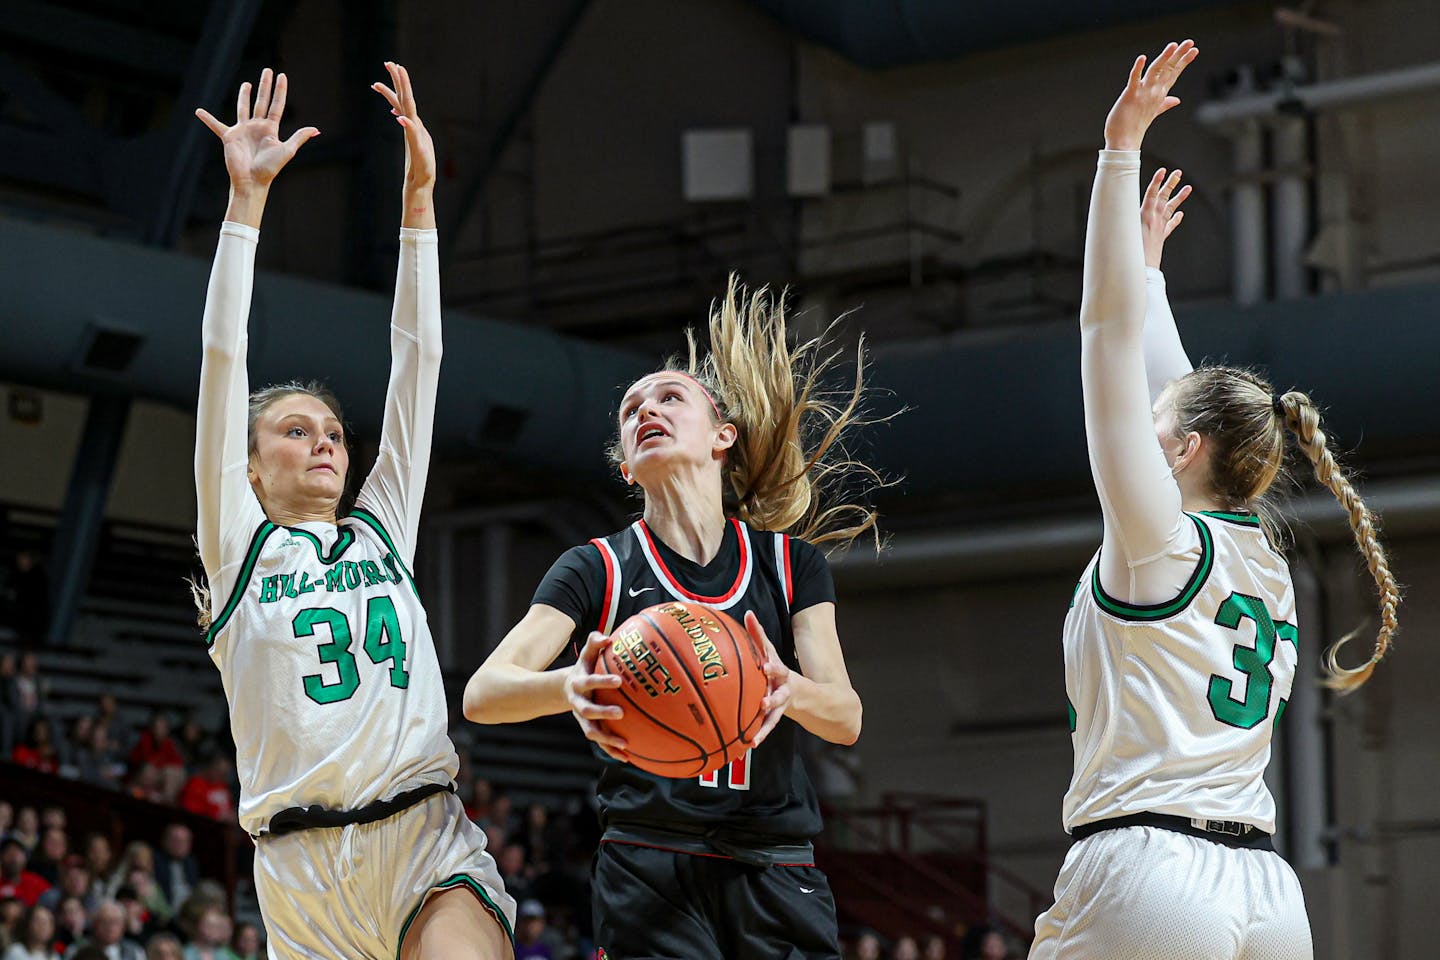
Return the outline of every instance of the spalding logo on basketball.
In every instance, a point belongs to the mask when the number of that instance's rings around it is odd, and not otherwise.
[[[623,708],[623,719],[603,723],[609,731],[627,740],[630,762],[642,769],[665,777],[686,778],[707,774],[742,756],[763,718],[761,703],[769,688],[763,672],[763,652],[742,625],[724,613],[693,602],[669,602],[644,609],[615,628],[601,654],[597,670],[621,676],[622,682],[618,689],[595,691],[595,702]]]

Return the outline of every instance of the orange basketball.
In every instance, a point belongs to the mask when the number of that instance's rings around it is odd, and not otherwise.
[[[742,625],[724,613],[694,602],[669,602],[644,609],[619,625],[603,649],[596,670],[621,676],[620,687],[594,691],[595,702],[623,708],[623,719],[603,722],[608,731],[627,740],[630,762],[642,769],[665,777],[686,778],[707,774],[743,755],[763,718],[761,703],[768,691],[763,652]]]

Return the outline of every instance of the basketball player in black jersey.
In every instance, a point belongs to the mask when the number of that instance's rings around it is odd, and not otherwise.
[[[836,457],[840,433],[856,419],[862,381],[839,403],[828,402],[816,384],[827,363],[816,340],[792,350],[786,341],[784,309],[761,292],[749,297],[732,282],[725,301],[711,311],[709,356],[700,360],[692,337],[687,371],[675,363],[632,384],[620,402],[618,439],[611,452],[626,480],[644,491],[643,517],[626,529],[565,552],[546,575],[527,614],[472,677],[465,692],[465,715],[475,722],[503,724],[570,710],[607,760],[598,786],[604,836],[592,872],[597,945],[608,959],[661,958],[712,960],[839,957],[835,910],[826,877],[814,866],[811,842],[822,826],[817,797],[796,748],[803,730],[835,743],[852,744],[861,732],[861,702],[850,684],[836,630],[831,574],[814,541],[852,539],[875,526],[874,512],[852,503],[826,507],[816,478],[877,477],[863,465]],[[635,611],[671,599],[704,603],[739,618],[768,654],[766,718],[750,750],[735,762],[704,778],[666,779],[627,764],[625,741],[602,730],[596,721],[621,717],[621,708],[594,704],[593,690],[619,686],[619,677],[594,672],[606,634]],[[575,666],[547,670],[568,643],[588,635]]]

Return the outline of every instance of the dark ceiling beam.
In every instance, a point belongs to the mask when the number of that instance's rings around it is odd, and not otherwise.
[[[529,77],[511,109],[496,126],[481,163],[460,189],[460,199],[440,231],[440,246],[442,261],[447,260],[461,229],[473,212],[491,175],[523,118],[527,115],[546,78],[563,53],[591,0],[572,0],[570,10],[552,36],[546,50]]]
[[[179,77],[190,61],[191,46],[184,41],[69,8],[36,0],[6,0],[4,16],[0,20],[0,36],[73,54],[86,59],[117,65],[146,75]]]
[[[163,176],[155,178],[149,211],[140,211],[143,242],[160,246],[173,246],[190,214],[204,156],[214,137],[191,113],[196,106],[219,103],[232,84],[261,5],[261,0],[213,0],[199,39],[194,48],[175,107],[163,132],[143,139],[142,152],[156,154]]]

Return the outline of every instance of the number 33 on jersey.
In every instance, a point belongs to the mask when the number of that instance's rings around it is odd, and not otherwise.
[[[1064,639],[1067,684],[1075,754],[1073,778],[1065,802],[1065,826],[1143,811],[1244,821],[1273,833],[1276,807],[1263,781],[1272,735],[1290,696],[1300,646],[1293,587],[1285,560],[1272,549],[1255,515],[1199,512],[1188,516],[1199,538],[1199,555],[1192,574],[1178,595],[1168,602],[1143,606],[1128,605],[1105,594],[1096,571],[1098,557],[1088,566],[1066,619]]]

